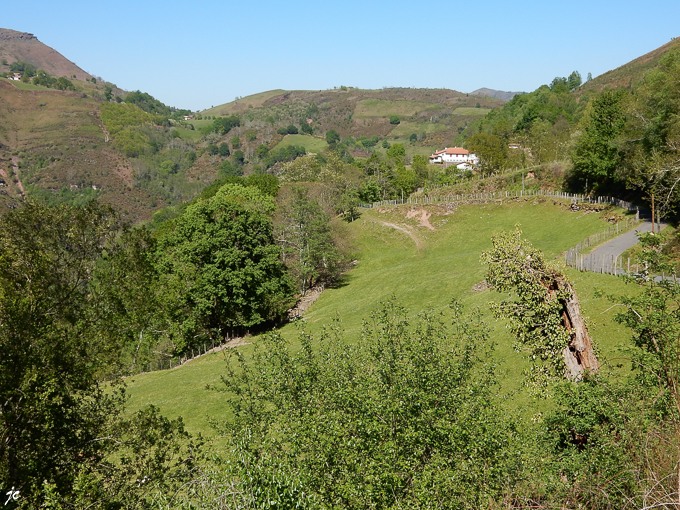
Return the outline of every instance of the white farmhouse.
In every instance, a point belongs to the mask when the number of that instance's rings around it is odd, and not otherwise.
[[[455,165],[461,169],[468,169],[473,167],[478,163],[479,159],[476,154],[460,147],[458,147],[441,149],[430,156],[429,161],[432,164],[443,164],[446,166]]]

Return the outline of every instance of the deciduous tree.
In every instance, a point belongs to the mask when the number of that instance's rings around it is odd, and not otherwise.
[[[466,146],[471,152],[475,152],[479,158],[479,162],[480,168],[483,174],[489,174],[493,171],[498,171],[504,168],[507,158],[507,145],[499,136],[480,133],[470,137],[466,142]]]
[[[274,241],[270,216],[274,208],[273,199],[260,193],[256,187],[227,184],[209,199],[189,205],[185,211],[160,238],[158,244],[158,265],[171,307],[171,318],[175,326],[175,343],[178,351],[191,347],[198,337],[224,334],[231,328],[245,329],[266,321],[280,318],[291,303],[292,289],[290,281],[280,260],[281,251]]]
[[[180,421],[171,424],[152,409],[144,411],[132,418],[122,417],[125,395],[118,383],[106,388],[100,383],[104,375],[115,376],[127,343],[149,324],[153,303],[153,269],[148,258],[149,237],[124,230],[112,210],[93,202],[84,207],[61,206],[52,208],[31,201],[0,218],[0,404],[0,479],[21,492],[21,503],[30,508],[58,507],[80,502],[84,506],[127,508],[149,502],[147,487],[139,488],[139,476],[155,476],[155,487],[176,490],[190,472],[193,460],[177,440],[177,432],[186,441]]]
[[[285,263],[290,268],[299,282],[300,291],[304,294],[308,289],[321,282],[328,282],[337,276],[342,266],[342,258],[334,244],[330,226],[330,218],[323,210],[316,199],[310,197],[307,188],[297,186],[292,189],[292,195],[288,201],[284,203],[281,213],[284,219],[277,230],[277,241],[283,249]]]
[[[592,185],[601,185],[614,178],[621,155],[619,148],[616,141],[624,126],[626,120],[624,105],[626,98],[626,92],[622,90],[605,90],[596,98],[591,101],[580,124],[582,131],[572,154],[572,160],[576,177],[583,183],[587,178]]]
[[[326,141],[331,147],[335,147],[336,144],[340,141],[340,137],[336,130],[330,129],[326,134]]]

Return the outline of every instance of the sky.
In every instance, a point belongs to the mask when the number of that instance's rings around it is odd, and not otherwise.
[[[128,91],[143,90],[170,106],[198,111],[256,93],[274,89],[299,90],[325,90],[344,85],[368,89],[388,87],[448,88],[467,93],[483,87],[506,91],[531,91],[559,76],[567,76],[575,70],[594,77],[626,63],[680,36],[680,0],[649,0],[645,2],[598,0],[561,2],[522,0],[513,2],[490,0],[485,2],[378,0],[315,1],[207,0],[119,0],[115,2],[24,0],[17,2],[4,1],[0,14],[0,27],[29,32],[92,75],[101,77]]]

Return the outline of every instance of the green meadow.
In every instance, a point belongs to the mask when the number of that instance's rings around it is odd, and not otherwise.
[[[458,107],[453,112],[454,115],[465,116],[483,116],[492,110],[487,108],[465,107]]]
[[[47,87],[40,85],[34,85],[30,83],[25,83],[20,81],[8,80],[14,87],[20,90],[41,91],[45,91],[52,90]]]
[[[307,152],[318,153],[323,152],[328,146],[327,142],[324,139],[302,134],[296,134],[294,135],[288,134],[276,145],[275,149],[277,149],[288,146],[301,146],[305,148]]]
[[[353,117],[360,119],[366,118],[385,117],[392,115],[407,116],[411,116],[422,110],[442,108],[441,106],[431,103],[413,101],[397,100],[367,99],[358,102],[353,113]]]
[[[347,226],[354,244],[358,263],[331,288],[326,289],[304,316],[307,331],[317,335],[337,316],[341,321],[346,342],[360,342],[363,320],[368,318],[379,302],[394,296],[414,315],[423,310],[446,311],[452,298],[460,299],[468,311],[479,307],[492,327],[497,356],[504,372],[501,391],[511,393],[520,390],[524,360],[513,348],[513,340],[500,322],[494,320],[489,310],[489,302],[504,298],[492,290],[474,291],[473,287],[485,279],[485,269],[479,262],[480,253],[491,247],[491,235],[520,223],[525,236],[551,260],[559,261],[564,251],[592,233],[603,230],[607,223],[595,213],[569,212],[566,204],[556,200],[528,198],[495,203],[454,206],[439,205],[390,207],[361,211],[361,217]],[[176,369],[134,376],[127,379],[131,411],[153,403],[168,417],[183,416],[189,430],[211,436],[210,417],[222,422],[228,418],[224,392],[206,389],[211,386],[219,387],[227,351],[205,355]],[[618,295],[630,291],[618,277],[566,270],[575,286],[592,335],[601,353],[610,360],[614,370],[627,370],[628,366],[616,367],[618,355],[616,347],[627,338],[626,330],[612,321],[614,310],[606,294]],[[528,398],[525,392],[518,392],[511,401],[529,415],[536,411],[536,403]],[[290,322],[279,330],[295,349],[298,345],[296,324]],[[238,348],[248,355],[259,337],[248,337],[249,344]]]

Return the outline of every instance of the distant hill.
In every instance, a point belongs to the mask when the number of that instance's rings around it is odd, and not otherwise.
[[[22,61],[32,64],[38,69],[44,70],[53,76],[70,78],[75,75],[76,79],[84,81],[93,77],[52,48],[42,43],[32,34],[8,29],[0,28],[0,63],[4,58],[10,64],[17,61]],[[9,67],[0,65],[0,71],[7,71]]]
[[[480,96],[490,97],[499,99],[506,102],[510,100],[515,96],[525,92],[508,92],[486,88],[481,88],[469,93],[469,94]]]
[[[372,152],[385,153],[390,144],[404,144],[408,156],[431,154],[433,150],[463,142],[465,130],[474,126],[489,112],[521,92],[506,92],[483,88],[468,94],[448,89],[389,88],[370,90],[347,87],[319,91],[299,90],[272,90],[242,98],[204,111],[186,121],[167,121],[164,126],[139,127],[151,142],[145,149],[147,157],[126,157],[115,145],[101,120],[101,105],[105,103],[111,84],[84,81],[92,77],[55,50],[42,43],[33,34],[0,28],[0,61],[25,61],[56,76],[75,77],[75,91],[60,91],[30,84],[0,80],[0,211],[16,207],[25,195],[76,201],[96,196],[113,205],[131,220],[148,219],[154,210],[190,199],[217,176],[222,160],[209,152],[209,145],[232,144],[235,137],[245,157],[245,173],[267,170],[256,152],[263,145],[274,152],[289,144],[303,146],[308,152],[319,152],[325,145],[325,134],[332,129],[348,142],[348,152],[355,158],[367,157]],[[577,92],[609,86],[628,86],[654,66],[665,52],[680,45],[680,40],[675,40],[629,63],[586,83]],[[170,162],[172,150],[195,153],[195,162],[182,174],[163,174],[157,166]],[[222,135],[208,134],[217,117],[239,115],[241,125]],[[125,100],[127,94],[113,86],[108,95],[113,100]],[[290,124],[299,135],[285,133]],[[7,65],[0,64],[0,71],[9,70]],[[171,140],[161,143],[161,135]]]
[[[581,86],[577,91],[577,96],[588,91],[600,91],[606,87],[617,88],[629,87],[642,79],[646,72],[656,67],[662,56],[669,51],[675,49],[680,48],[680,38],[676,38],[668,43],[615,69],[602,74]]]
[[[375,136],[400,143],[409,143],[409,138],[415,134],[424,153],[433,148],[452,144],[455,137],[466,127],[492,109],[502,106],[504,101],[495,98],[475,96],[448,89],[389,88],[374,90],[360,89],[351,87],[341,87],[333,90],[311,91],[298,90],[294,91],[276,90],[261,93],[239,99],[201,112],[202,116],[221,116],[240,114],[246,127],[265,130],[293,124],[299,127],[304,123],[310,124],[315,136],[324,136],[328,130],[336,130],[343,138],[352,137],[356,139]],[[390,118],[397,116],[399,123],[390,122]]]

